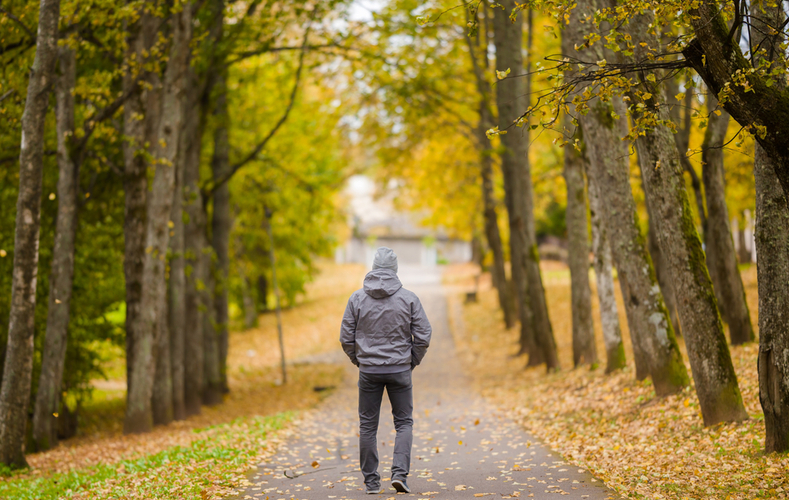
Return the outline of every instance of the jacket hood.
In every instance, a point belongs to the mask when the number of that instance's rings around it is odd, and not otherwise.
[[[385,298],[394,294],[402,287],[401,283],[395,272],[389,269],[375,269],[367,274],[364,280],[363,288],[366,293],[370,296],[377,299]]]

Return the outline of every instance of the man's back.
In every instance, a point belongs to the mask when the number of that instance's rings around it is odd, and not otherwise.
[[[394,271],[387,269],[376,269],[366,275],[363,288],[353,293],[349,300],[341,329],[341,342],[345,351],[361,371],[368,373],[396,373],[417,365],[424,355],[430,341],[431,328],[418,297],[412,292],[403,288],[400,281]]]
[[[414,293],[403,288],[397,276],[397,257],[391,249],[382,247],[377,250],[372,271],[366,275],[363,288],[354,292],[350,298],[342,321],[340,341],[351,362],[359,367],[360,468],[364,476],[367,494],[376,494],[382,491],[378,468],[379,462],[376,438],[383,392],[386,389],[391,404],[396,433],[390,484],[398,492],[410,493],[406,480],[409,473],[413,422],[412,371],[422,360],[430,343],[431,327],[419,299]]]

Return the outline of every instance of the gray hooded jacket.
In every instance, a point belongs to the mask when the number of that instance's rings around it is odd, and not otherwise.
[[[351,295],[342,321],[340,339],[343,348],[353,364],[357,365],[363,373],[396,373],[410,369],[420,364],[429,346],[432,329],[418,297],[412,292],[404,289],[394,270],[380,268],[370,272],[365,276],[363,289],[358,290]]]

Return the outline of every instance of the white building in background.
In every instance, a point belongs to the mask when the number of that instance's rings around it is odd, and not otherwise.
[[[441,263],[458,263],[467,262],[472,259],[472,250],[470,242],[448,237],[443,231],[424,227],[416,223],[414,214],[399,212],[394,209],[391,195],[376,197],[376,187],[373,181],[365,176],[354,176],[349,181],[347,192],[350,200],[348,221],[351,231],[348,241],[336,249],[336,262],[341,263],[361,263],[371,267],[376,249],[381,246],[392,248],[398,256],[400,265],[419,265],[431,267]]]

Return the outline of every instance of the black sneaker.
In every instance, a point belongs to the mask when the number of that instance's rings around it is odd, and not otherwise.
[[[376,487],[367,487],[366,490],[366,494],[372,495],[381,493],[385,490],[380,486]]]
[[[411,493],[411,491],[407,484],[405,480],[395,479],[393,479],[391,483],[392,486],[397,492],[402,493]]]

